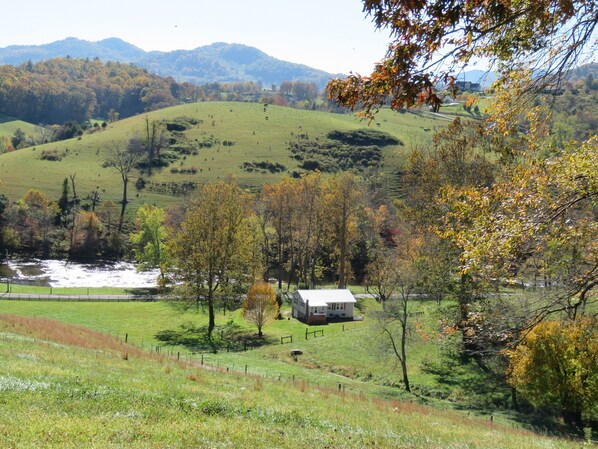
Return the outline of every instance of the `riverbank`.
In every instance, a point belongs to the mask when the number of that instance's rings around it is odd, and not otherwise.
[[[74,288],[83,288],[87,289],[106,288],[134,289],[155,288],[159,270],[139,271],[134,263],[121,261],[117,262],[109,261],[100,261],[91,263],[75,262],[65,260],[47,259],[13,259],[0,264],[0,281],[13,286],[20,284],[45,288]]]

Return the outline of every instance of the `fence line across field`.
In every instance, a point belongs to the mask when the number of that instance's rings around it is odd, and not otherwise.
[[[364,395],[363,391],[352,387],[343,382],[306,379],[295,374],[290,374],[258,367],[253,367],[245,363],[236,364],[224,363],[219,360],[213,361],[209,360],[210,353],[186,353],[179,350],[157,345],[153,342],[136,341],[129,333],[119,334],[113,336],[127,344],[142,350],[168,357],[173,360],[187,362],[200,368],[219,372],[250,376],[281,382],[288,382],[306,389],[310,388],[324,388],[342,393],[350,391],[356,394]],[[311,331],[307,327],[305,336],[310,335],[315,338],[317,334],[320,338],[325,336],[323,328]],[[281,337],[284,342],[274,344],[284,345],[293,341],[293,335]],[[332,332],[329,336],[352,329],[346,329],[344,324],[339,332]],[[255,347],[247,346],[245,350],[253,350]]]

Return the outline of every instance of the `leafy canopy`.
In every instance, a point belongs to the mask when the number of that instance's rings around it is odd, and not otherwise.
[[[263,282],[259,282],[250,286],[245,300],[243,304],[243,313],[244,317],[258,328],[258,335],[262,337],[262,329],[265,324],[278,316],[279,312],[279,307],[275,292],[270,284]]]
[[[564,413],[578,414],[594,407],[598,398],[598,323],[596,319],[588,316],[576,320],[563,322],[557,321],[545,321],[537,325],[517,348],[509,353],[510,359],[509,382],[516,387],[535,404],[558,404]]]
[[[348,78],[332,80],[328,86],[330,98],[347,107],[362,110],[362,114],[369,118],[389,99],[392,108],[396,110],[424,103],[439,109],[441,99],[434,89],[436,83],[445,82],[455,91],[457,77],[460,71],[476,58],[484,58],[506,74],[516,69],[526,68],[543,75],[534,80],[534,88],[542,88],[556,80],[588,50],[588,46],[597,46],[593,34],[598,18],[598,4],[593,0],[525,0],[515,1],[493,0],[364,0],[364,12],[371,17],[377,28],[389,30],[391,38],[386,56],[376,67],[370,77],[352,73]]]

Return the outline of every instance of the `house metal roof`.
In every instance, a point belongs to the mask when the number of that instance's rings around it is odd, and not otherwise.
[[[334,303],[356,303],[356,300],[352,294],[348,289],[323,289],[321,290],[297,290],[296,294],[299,294],[303,301],[309,301],[309,307],[325,307],[329,304]]]

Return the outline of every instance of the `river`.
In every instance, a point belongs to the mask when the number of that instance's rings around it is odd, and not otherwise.
[[[105,287],[128,288],[148,288],[155,287],[158,276],[158,269],[145,272],[137,272],[135,264],[128,262],[117,262],[83,263],[60,260],[46,260],[32,259],[30,260],[13,260],[0,264],[0,282],[8,281],[12,283],[60,288],[69,287],[83,287],[94,288]]]

